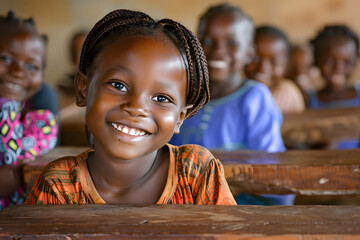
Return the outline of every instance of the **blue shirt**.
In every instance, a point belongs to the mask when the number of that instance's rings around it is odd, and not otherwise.
[[[265,85],[248,79],[241,88],[235,92],[224,97],[212,100],[206,105],[194,116],[185,120],[180,129],[180,133],[172,137],[170,143],[174,145],[193,144],[201,145],[209,149],[219,149],[231,151],[234,150],[260,150],[270,152],[276,152],[285,151],[285,149],[281,135],[282,115],[275,102],[270,91]]]

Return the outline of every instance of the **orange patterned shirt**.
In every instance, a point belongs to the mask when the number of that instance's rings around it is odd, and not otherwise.
[[[168,175],[166,184],[164,190],[156,204],[205,204],[228,205],[237,205],[230,191],[224,176],[223,166],[218,159],[214,158],[208,150],[198,145],[184,145],[179,147],[167,144],[170,154]],[[52,162],[47,165],[37,179],[25,203],[31,204],[106,204],[97,191],[92,180],[86,163],[89,152],[94,150],[88,150],[75,157],[65,157]]]

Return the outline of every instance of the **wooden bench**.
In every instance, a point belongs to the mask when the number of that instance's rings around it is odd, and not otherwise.
[[[297,149],[322,148],[332,142],[347,139],[360,139],[360,107],[355,108],[321,109],[307,110],[301,113],[285,114],[282,129],[282,136],[285,144],[288,148]]]
[[[270,153],[250,151],[238,151],[232,152],[216,151],[212,151],[215,156],[220,159],[224,166],[224,169],[227,180],[234,194],[241,192],[256,194],[285,194],[294,193],[300,196],[318,196],[322,195],[331,196],[360,196],[360,149],[352,150],[292,150],[280,153]],[[24,168],[24,181],[31,187],[42,169],[48,162],[67,155],[76,155],[86,150],[86,147],[57,147],[48,154],[41,158],[28,163]],[[325,200],[324,204],[328,204]]]
[[[116,238],[129,239],[209,239],[268,240],[272,239],[291,240],[351,240],[360,239],[360,206],[354,206],[251,206],[175,205],[44,205],[23,205],[9,207],[0,212],[0,239],[112,239]]]

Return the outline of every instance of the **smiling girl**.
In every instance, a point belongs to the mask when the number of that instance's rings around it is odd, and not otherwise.
[[[31,111],[22,115],[21,111],[26,101],[30,99],[41,87],[45,65],[46,38],[38,33],[35,27],[33,19],[23,19],[17,18],[13,12],[9,12],[7,16],[0,16],[0,126],[0,209],[10,205],[20,204],[24,202],[24,186],[22,182],[22,170],[21,168],[23,159],[34,159],[46,153],[56,145],[57,137],[57,122],[54,114],[48,110],[43,110]]]
[[[83,204],[87,203],[138,204],[150,203],[165,204],[236,204],[225,180],[221,163],[206,149],[195,145],[188,145],[177,147],[167,144],[174,132],[177,133],[183,121],[195,114],[209,99],[208,75],[205,57],[198,41],[194,34],[178,23],[168,19],[164,19],[157,22],[144,13],[127,10],[117,10],[108,14],[96,24],[87,37],[82,51],[79,69],[75,79],[78,106],[86,106],[86,121],[93,148],[75,157],[64,157],[49,164],[39,176],[25,203],[34,204]]]

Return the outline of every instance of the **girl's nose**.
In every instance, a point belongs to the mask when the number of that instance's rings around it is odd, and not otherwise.
[[[259,72],[264,73],[268,73],[271,68],[271,64],[269,60],[265,59],[261,59],[259,63]]]
[[[334,70],[337,72],[342,72],[344,70],[345,66],[345,65],[344,61],[340,60],[337,60],[335,63]]]
[[[22,64],[16,61],[12,61],[12,63],[10,65],[10,70],[9,68],[11,75],[12,75],[16,77],[20,78],[25,76],[25,74]]]
[[[214,55],[216,56],[220,56],[222,57],[226,52],[225,44],[221,41],[214,41],[213,45],[213,49],[212,50]]]
[[[135,117],[147,117],[149,112],[148,109],[147,105],[148,105],[147,101],[141,96],[132,96],[130,97],[129,97],[127,102],[123,104],[122,105],[121,107],[123,111],[127,112],[130,116]]]

